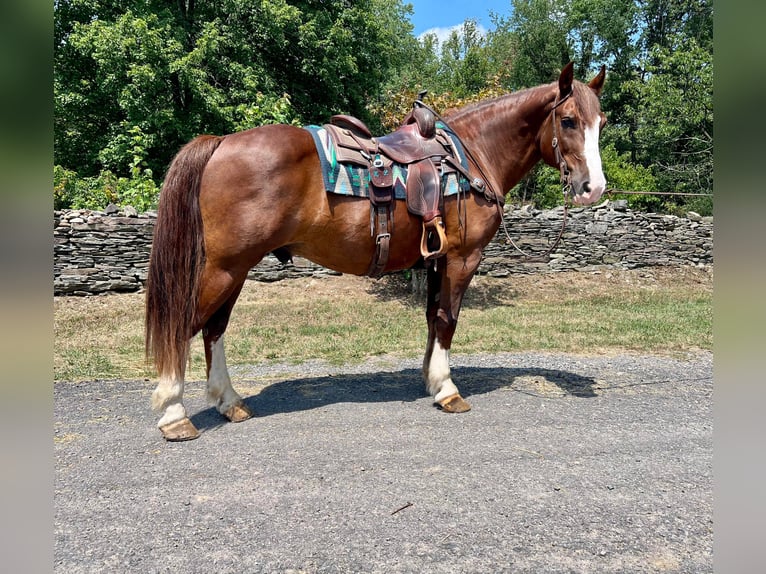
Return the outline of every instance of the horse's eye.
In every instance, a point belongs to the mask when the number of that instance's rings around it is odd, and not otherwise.
[[[561,124],[563,128],[572,129],[576,128],[575,127],[575,121],[573,118],[569,117],[563,117],[561,121]]]

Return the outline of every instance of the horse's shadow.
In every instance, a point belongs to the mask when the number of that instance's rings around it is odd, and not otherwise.
[[[243,399],[246,405],[258,418],[274,415],[309,410],[337,403],[412,402],[426,397],[422,375],[418,369],[406,369],[400,371],[334,375],[308,378],[292,379],[274,383],[266,387],[260,393]],[[569,396],[585,398],[596,397],[594,379],[571,372],[538,368],[498,368],[455,367],[451,370],[465,398],[502,389],[506,389],[546,398]],[[210,430],[225,423],[224,417],[211,407],[195,414],[190,418],[199,430]]]

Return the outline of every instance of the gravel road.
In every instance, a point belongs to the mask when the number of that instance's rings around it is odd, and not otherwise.
[[[712,572],[712,433],[713,353],[702,352],[682,358],[635,355],[589,356],[525,353],[452,357],[454,378],[474,410],[453,416],[434,408],[422,388],[418,361],[381,357],[356,366],[333,367],[324,364],[243,366],[231,369],[236,386],[245,392],[257,418],[231,425],[205,404],[201,381],[187,384],[187,406],[203,436],[189,443],[164,443],[148,405],[153,383],[145,381],[98,381],[54,384],[55,516],[54,569],[63,573],[100,572],[257,573],[264,572],[475,573]]]

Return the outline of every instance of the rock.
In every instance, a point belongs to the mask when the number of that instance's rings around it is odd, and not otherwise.
[[[627,211],[628,207],[628,201],[624,199],[615,200],[609,204],[614,211],[623,212]]]
[[[603,235],[607,233],[608,227],[607,223],[603,222],[597,222],[593,223],[590,223],[585,226],[586,233],[593,235]]]

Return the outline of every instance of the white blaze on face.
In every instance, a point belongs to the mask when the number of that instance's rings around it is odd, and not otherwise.
[[[589,174],[588,176],[590,192],[576,195],[574,199],[575,203],[588,204],[595,202],[600,198],[606,187],[606,180],[603,172],[599,148],[600,118],[597,117],[593,124],[585,128],[584,136],[584,152]]]

